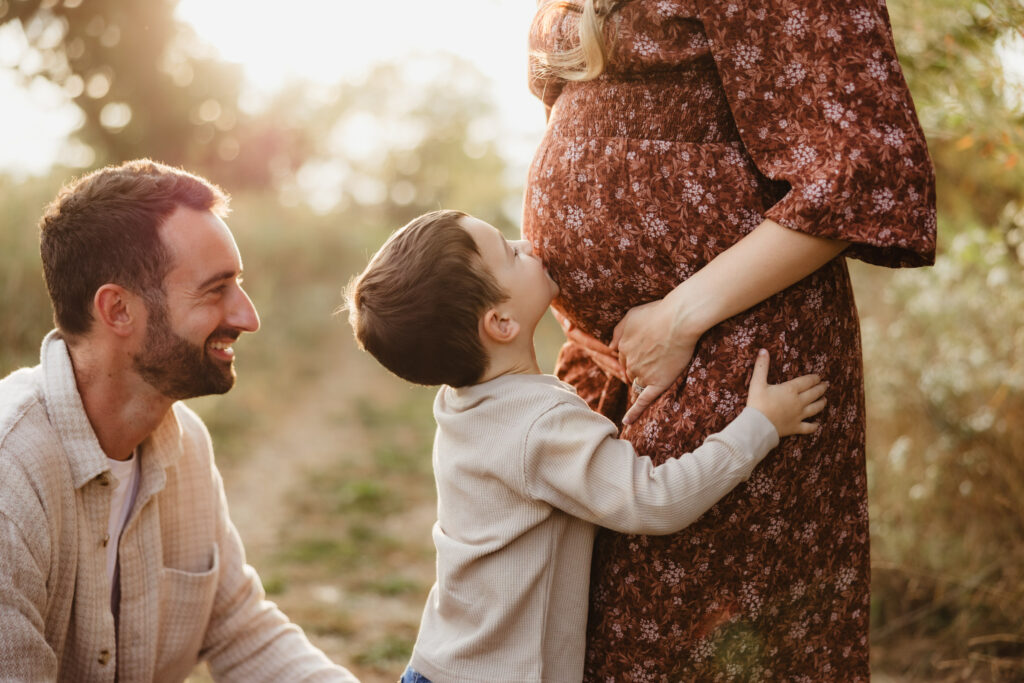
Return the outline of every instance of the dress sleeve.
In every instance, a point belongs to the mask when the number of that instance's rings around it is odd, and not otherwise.
[[[850,241],[846,256],[889,267],[929,265],[934,262],[936,232],[934,171],[915,109],[896,55],[885,0],[695,0],[743,144],[759,169],[769,178],[789,183],[789,192],[765,213],[765,217],[789,228],[819,236]]]

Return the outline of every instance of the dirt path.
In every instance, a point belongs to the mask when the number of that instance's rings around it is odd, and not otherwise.
[[[355,438],[355,434],[338,434],[338,427],[327,422],[324,409],[336,394],[339,383],[366,384],[365,365],[341,362],[338,367],[327,369],[318,376],[316,383],[303,390],[301,402],[293,404],[287,413],[275,416],[277,426],[270,437],[222,470],[232,518],[244,542],[250,563],[258,564],[259,558],[266,558],[274,549],[281,536],[281,526],[289,517],[289,498],[304,482],[309,473],[325,466],[323,449],[303,447],[308,443],[323,443],[336,438]]]
[[[297,535],[318,522],[310,521],[306,529],[296,529],[296,501],[301,501],[310,481],[324,471],[339,469],[336,444],[344,444],[344,453],[366,460],[373,458],[372,429],[337,416],[359,401],[388,401],[395,392],[396,382],[381,381],[380,370],[356,355],[338,354],[335,367],[326,367],[285,413],[276,416],[277,425],[270,435],[240,457],[221,467],[232,518],[245,544],[249,563],[256,567],[267,586],[277,578],[266,568],[281,564],[273,557]],[[364,683],[395,682],[404,665],[403,656],[387,649],[397,647],[400,653],[414,638],[424,595],[418,594],[433,581],[430,529],[435,514],[433,500],[419,500],[374,524],[390,538],[417,550],[423,559],[401,568],[402,575],[414,577],[416,587],[398,595],[383,595],[361,589],[372,567],[360,574],[341,571],[322,581],[286,580],[287,589],[271,597],[294,620],[304,626],[311,640],[334,660],[353,670]],[[210,679],[202,670],[190,677],[190,683],[201,683]],[[355,470],[368,466],[363,462],[344,462]],[[340,537],[344,520],[338,519]],[[290,575],[287,567],[277,574]],[[381,574],[394,568],[380,568]]]

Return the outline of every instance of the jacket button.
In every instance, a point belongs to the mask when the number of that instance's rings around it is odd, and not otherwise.
[[[102,545],[103,547],[107,547],[110,539],[109,533],[105,534],[102,540]]]
[[[111,660],[111,655],[110,651],[105,649],[100,652],[97,662],[101,665],[105,665]]]

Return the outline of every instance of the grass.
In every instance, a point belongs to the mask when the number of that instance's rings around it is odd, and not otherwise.
[[[425,588],[421,582],[399,575],[392,575],[369,581],[361,586],[362,589],[376,593],[385,596],[399,596],[411,594],[418,594],[424,592]]]
[[[356,659],[357,663],[373,668],[379,668],[407,663],[413,651],[414,638],[395,636],[387,636],[375,642],[364,652],[359,654]]]

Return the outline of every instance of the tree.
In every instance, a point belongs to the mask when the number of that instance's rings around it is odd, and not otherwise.
[[[237,120],[237,100],[240,83],[239,70],[202,54],[201,47],[184,25],[173,20],[174,1],[123,2],[118,0],[73,0],[60,3],[49,0],[14,0],[0,3],[0,22],[20,22],[34,57],[22,61],[21,71],[25,78],[42,76],[61,86],[86,117],[78,136],[95,150],[101,161],[129,158],[143,153],[176,164],[196,159],[200,149],[221,144]]]
[[[1017,0],[985,0],[979,3],[962,0],[892,0],[889,6],[898,41],[900,58],[916,101],[938,172],[940,214],[950,218],[950,226],[976,220],[993,226],[1000,222],[1005,206],[1021,196],[1024,163],[1024,73],[1015,77],[1005,69],[1004,55],[1015,50],[1024,58],[1024,5]]]
[[[460,208],[511,232],[519,232],[507,214],[518,213],[518,183],[508,179],[506,163],[498,151],[496,114],[493,103],[486,97],[488,83],[472,65],[448,54],[421,55],[409,63],[377,65],[362,83],[339,85],[327,102],[296,117],[305,133],[320,142],[297,173],[295,186],[289,190],[309,197],[324,210],[341,210],[349,223],[393,229],[419,214],[435,208]],[[289,98],[291,102],[316,99],[309,96]]]
[[[0,0],[0,24],[19,23],[30,47],[17,70],[25,80],[43,76],[63,88],[72,102],[84,113],[84,123],[75,136],[94,150],[97,165],[143,156],[209,174],[230,187],[267,187],[281,174],[295,171],[312,144],[300,126],[290,128],[268,115],[243,112],[238,103],[243,83],[241,67],[218,60],[211,47],[199,40],[190,27],[173,17],[177,0],[63,0]]]

